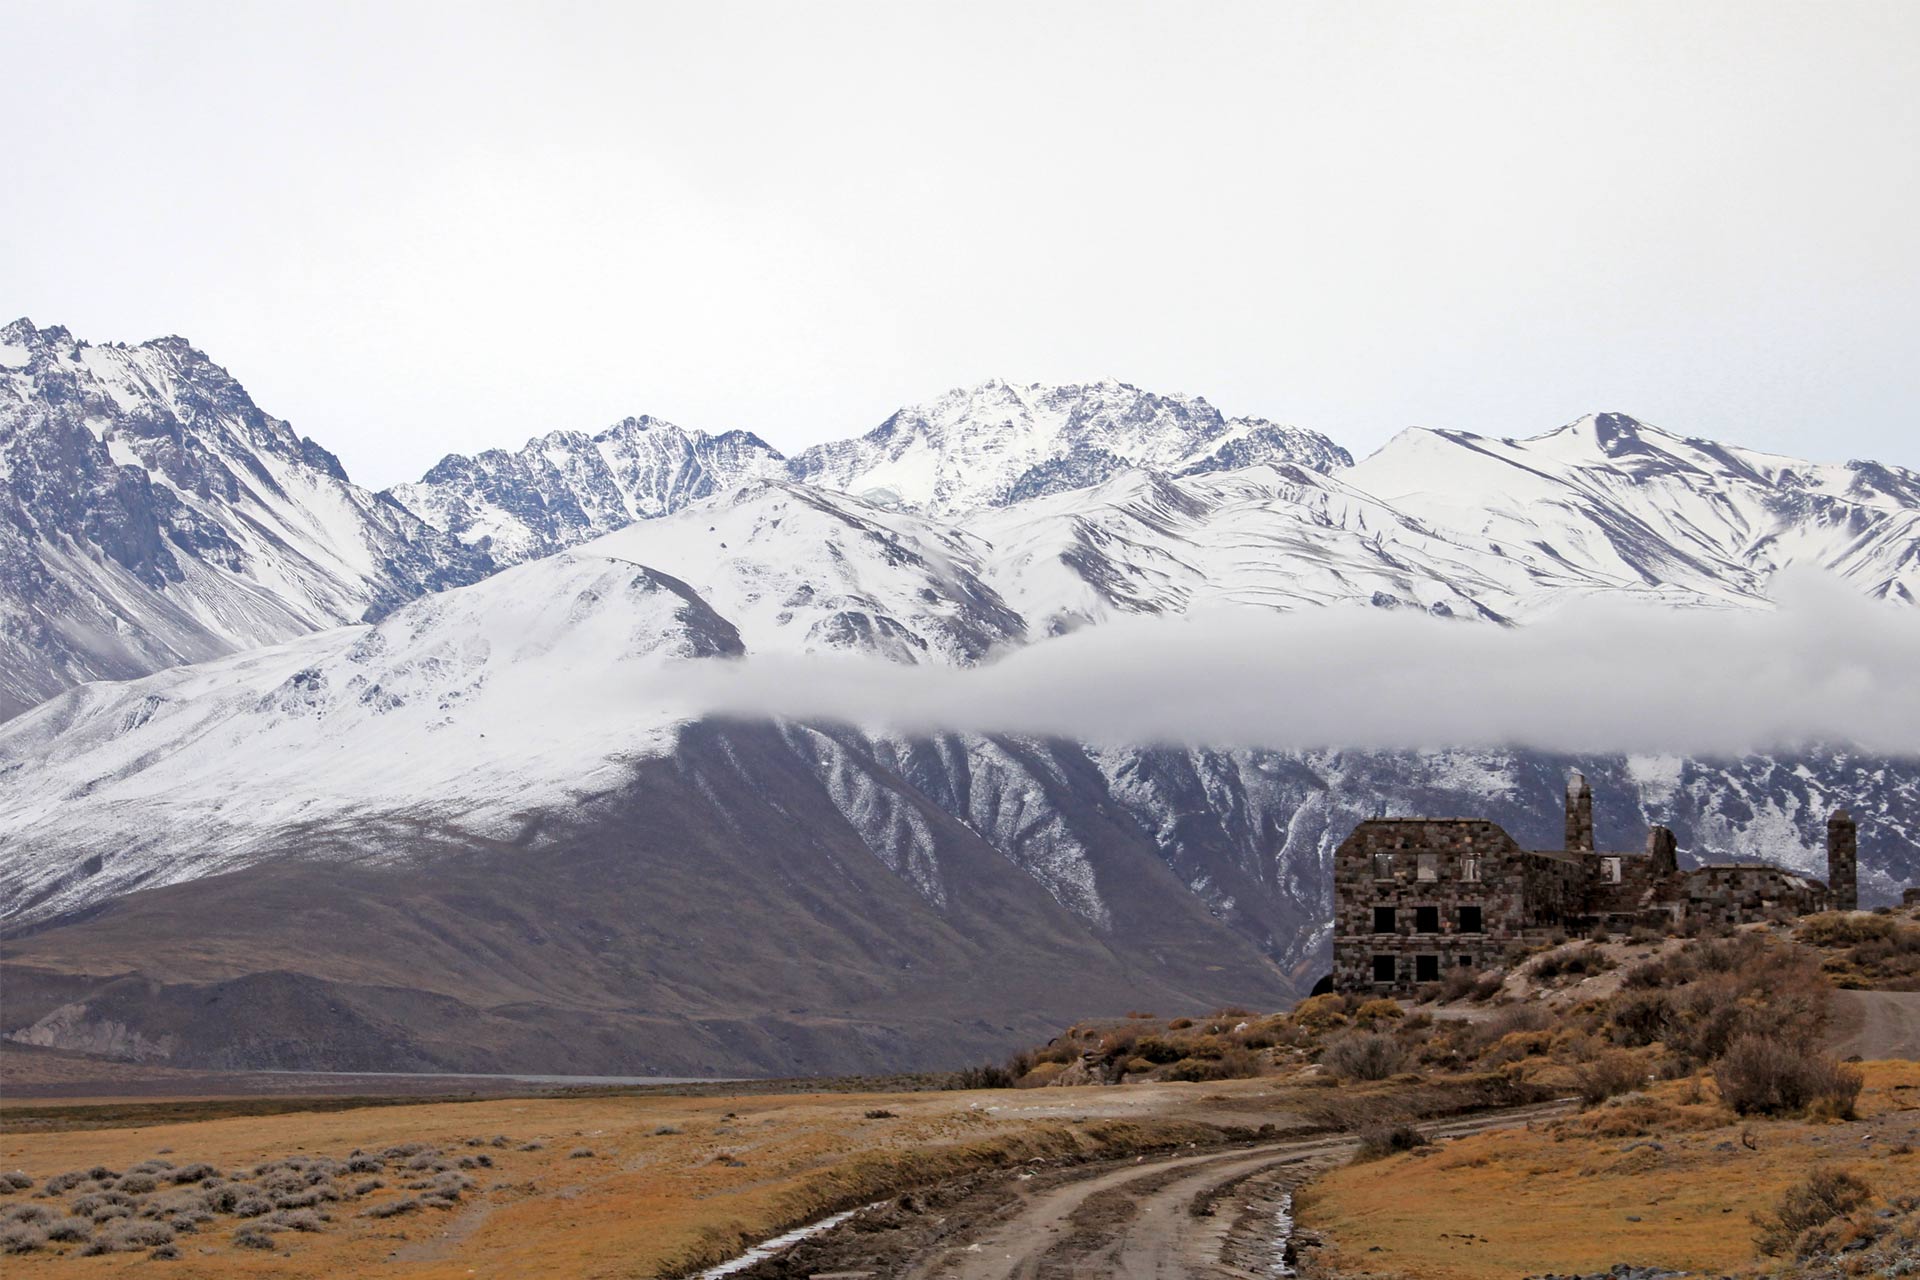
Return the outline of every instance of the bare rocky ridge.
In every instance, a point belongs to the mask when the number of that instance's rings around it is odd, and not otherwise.
[[[0,328],[0,595],[0,720],[84,679],[123,679],[380,615],[423,593],[475,581],[494,570],[489,558],[434,529],[392,501],[352,484],[332,454],[259,409],[235,380],[180,338],[163,338],[133,347],[88,345],[59,327],[39,328],[23,318]]]

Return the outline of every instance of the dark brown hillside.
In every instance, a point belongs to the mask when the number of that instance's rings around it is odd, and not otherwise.
[[[640,764],[630,785],[515,846],[475,839],[442,822],[403,817],[290,837],[277,858],[234,873],[135,893],[83,914],[15,933],[0,946],[7,995],[0,1031],[19,1039],[181,1066],[649,1074],[749,1074],[868,1071],[956,1065],[1034,1038],[1090,1010],[1284,1003],[1292,993],[1284,976],[1241,937],[1210,917],[1123,814],[1081,798],[1087,790],[1064,784],[1046,798],[1096,856],[1097,889],[1109,921],[1096,925],[1062,906],[1037,880],[896,776],[891,780],[932,831],[944,904],[882,865],[832,804],[816,773],[772,728],[707,725],[689,732],[676,758]]]

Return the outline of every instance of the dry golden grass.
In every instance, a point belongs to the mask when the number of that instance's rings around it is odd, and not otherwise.
[[[721,1259],[786,1227],[927,1179],[1038,1157],[1105,1155],[1219,1137],[1219,1131],[1187,1120],[1150,1118],[1159,1108],[1123,1104],[1112,1089],[1062,1089],[1031,1092],[517,1099],[232,1117],[156,1125],[0,1135],[0,1169],[22,1169],[37,1179],[98,1164],[121,1169],[165,1151],[173,1162],[205,1160],[227,1169],[292,1155],[335,1156],[407,1142],[431,1143],[459,1156],[466,1138],[506,1135],[512,1145],[483,1148],[496,1167],[471,1171],[478,1184],[458,1208],[377,1220],[357,1216],[361,1208],[401,1195],[391,1174],[388,1190],[332,1207],[336,1220],[319,1234],[278,1234],[274,1253],[239,1250],[232,1246],[233,1221],[179,1239],[178,1274],[200,1277],[469,1276],[649,1277]],[[76,1260],[69,1249],[7,1258],[7,1280],[152,1267],[144,1252]],[[17,1194],[0,1201],[53,1204]],[[868,1110],[890,1110],[890,1118],[868,1119]],[[531,1140],[545,1144],[538,1152],[517,1149]]]
[[[1616,1263],[1656,1264],[1723,1275],[1756,1263],[1751,1212],[1769,1210],[1814,1161],[1839,1160],[1884,1193],[1920,1185],[1920,1062],[1863,1063],[1868,1082],[1860,1103],[1861,1122],[1828,1125],[1789,1121],[1709,1123],[1702,1105],[1686,1102],[1683,1083],[1659,1086],[1653,1104],[1631,1103],[1638,1120],[1658,1122],[1667,1111],[1674,1122],[1642,1138],[1621,1135],[1599,1117],[1481,1135],[1337,1171],[1310,1185],[1299,1198],[1300,1223],[1330,1242],[1315,1268],[1328,1274],[1405,1276],[1412,1280],[1476,1280],[1484,1276],[1601,1271]]]

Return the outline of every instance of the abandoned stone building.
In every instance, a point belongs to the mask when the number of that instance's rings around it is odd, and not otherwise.
[[[1680,871],[1675,836],[1664,826],[1651,827],[1644,852],[1632,853],[1595,850],[1591,786],[1576,772],[1567,784],[1565,848],[1526,851],[1500,825],[1481,819],[1374,819],[1361,823],[1336,851],[1333,988],[1344,991],[1404,992],[1437,979],[1450,967],[1494,968],[1514,949],[1544,942],[1557,932],[1642,925],[1664,928],[1786,919],[1818,910],[1856,908],[1856,824],[1844,809],[1827,820],[1828,880],[1825,884],[1780,867],[1754,862],[1711,864]]]

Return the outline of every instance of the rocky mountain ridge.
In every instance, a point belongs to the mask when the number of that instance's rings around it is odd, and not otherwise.
[[[490,558],[427,525],[394,501],[351,484],[335,456],[259,409],[232,376],[178,337],[133,346],[96,346],[22,319],[0,328],[0,560],[6,584],[0,607],[0,719],[16,713],[78,680],[126,678],[377,616],[422,593],[478,580],[494,569]]]

